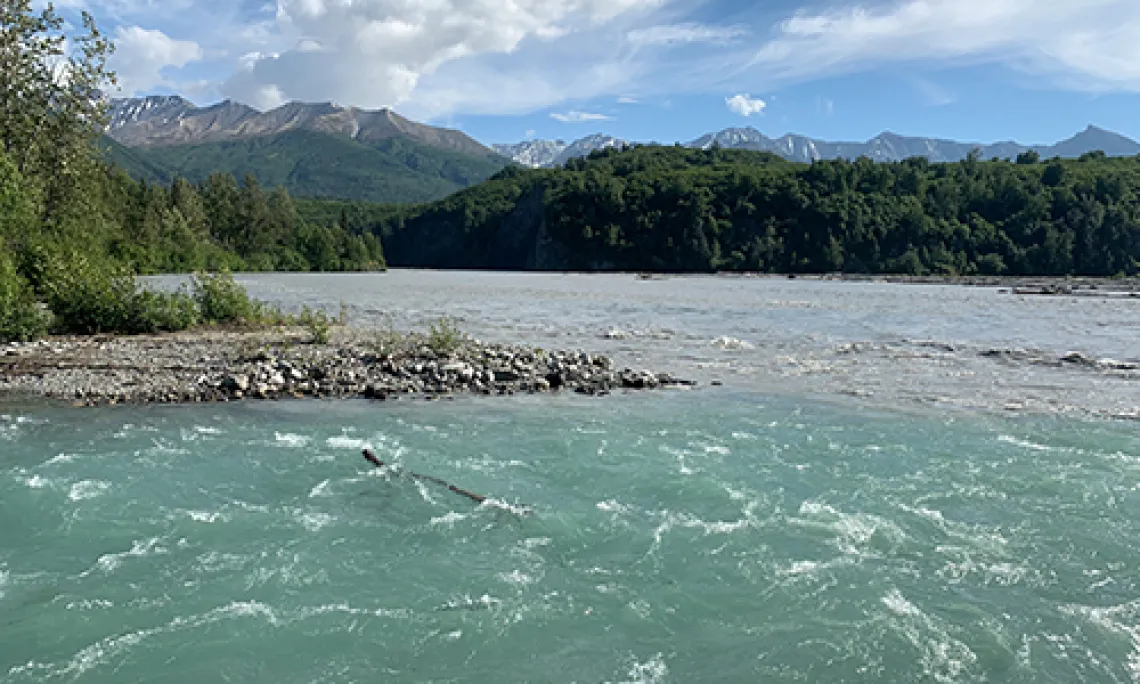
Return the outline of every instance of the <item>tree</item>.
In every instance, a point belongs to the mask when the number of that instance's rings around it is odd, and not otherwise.
[[[30,0],[0,0],[0,149],[11,158],[24,178],[38,190],[40,218],[49,228],[86,215],[84,180],[90,177],[96,163],[91,147],[105,121],[105,92],[116,80],[105,63],[113,48],[110,42],[100,34],[90,13],[82,13],[82,31],[67,33],[64,21],[51,6],[36,12]]]

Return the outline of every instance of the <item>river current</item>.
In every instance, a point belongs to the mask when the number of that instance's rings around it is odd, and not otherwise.
[[[300,402],[79,410],[8,406],[0,408],[0,682],[421,682],[1136,682],[1140,677],[1140,395],[1140,301],[1018,296],[994,289],[770,279],[395,272],[382,275],[242,277],[256,295],[287,307],[346,305],[353,325],[422,328],[444,315],[481,340],[607,352],[622,365],[666,370],[700,381],[698,389],[592,398],[573,396],[471,397],[442,402]],[[492,498],[481,507],[413,473],[431,475]],[[358,456],[366,445],[392,466],[376,471]]]

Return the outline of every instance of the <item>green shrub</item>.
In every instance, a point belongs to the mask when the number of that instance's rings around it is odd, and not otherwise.
[[[466,337],[459,328],[455,319],[448,317],[444,317],[429,325],[427,336],[427,345],[437,354],[445,355],[453,353],[465,343]]]
[[[173,332],[193,328],[199,323],[200,317],[198,306],[194,298],[184,291],[165,293],[141,290],[134,297],[129,326],[132,329],[123,332],[140,333]]]
[[[236,282],[227,270],[216,274],[196,274],[193,279],[194,298],[197,303],[202,321],[209,324],[224,323],[248,323],[261,322],[264,317],[263,307],[250,298],[246,290]]]
[[[185,292],[161,293],[139,288],[134,277],[115,265],[101,262],[73,252],[65,256],[57,252],[48,254],[44,260],[43,287],[48,306],[54,315],[54,327],[57,332],[71,334],[137,334],[180,331],[197,325],[199,318],[195,300]]]
[[[84,255],[75,253],[64,256],[56,251],[40,255],[42,271],[37,272],[46,301],[55,318],[54,324],[57,332],[72,334],[90,334],[127,331],[135,314],[137,288],[132,277],[113,266],[95,263]]]
[[[0,343],[13,342],[26,342],[45,336],[48,330],[49,316],[40,308],[28,283],[20,276],[10,258],[5,254],[0,254]]]
[[[326,313],[322,311],[314,311],[307,306],[303,306],[301,313],[296,320],[300,325],[306,328],[312,337],[313,343],[323,345],[328,344],[331,338],[332,321]]]

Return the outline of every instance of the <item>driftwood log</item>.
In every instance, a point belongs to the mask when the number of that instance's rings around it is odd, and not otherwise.
[[[476,503],[481,504],[488,498],[457,487],[438,478],[414,473],[409,473],[411,477],[418,480],[430,482],[444,487],[452,492],[470,499]],[[364,458],[376,467],[379,468],[385,467],[385,463],[377,458],[375,454],[369,449],[364,449],[363,454]]]

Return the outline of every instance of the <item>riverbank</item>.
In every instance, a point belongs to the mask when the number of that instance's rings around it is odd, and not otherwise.
[[[500,395],[562,391],[601,396],[617,390],[643,390],[690,386],[694,383],[651,371],[616,368],[611,358],[577,351],[554,352],[454,338],[432,339],[338,328],[328,344],[313,343],[305,330],[285,328],[257,332],[213,330],[129,337],[107,336],[50,338],[36,343],[0,346],[0,400],[41,399],[68,402],[76,406],[101,406],[121,404],[178,404],[233,401],[247,399],[362,398],[385,400],[406,396],[440,397],[457,393]]]
[[[918,276],[879,274],[823,274],[790,276],[773,274],[721,273],[725,277],[754,277],[862,283],[881,283],[919,285],[948,285],[966,287],[997,288],[1005,294],[1022,295],[1083,296],[1116,298],[1140,298],[1140,277],[1116,278],[1072,276],[948,276],[940,275]],[[642,274],[640,279],[658,279],[665,276]]]

